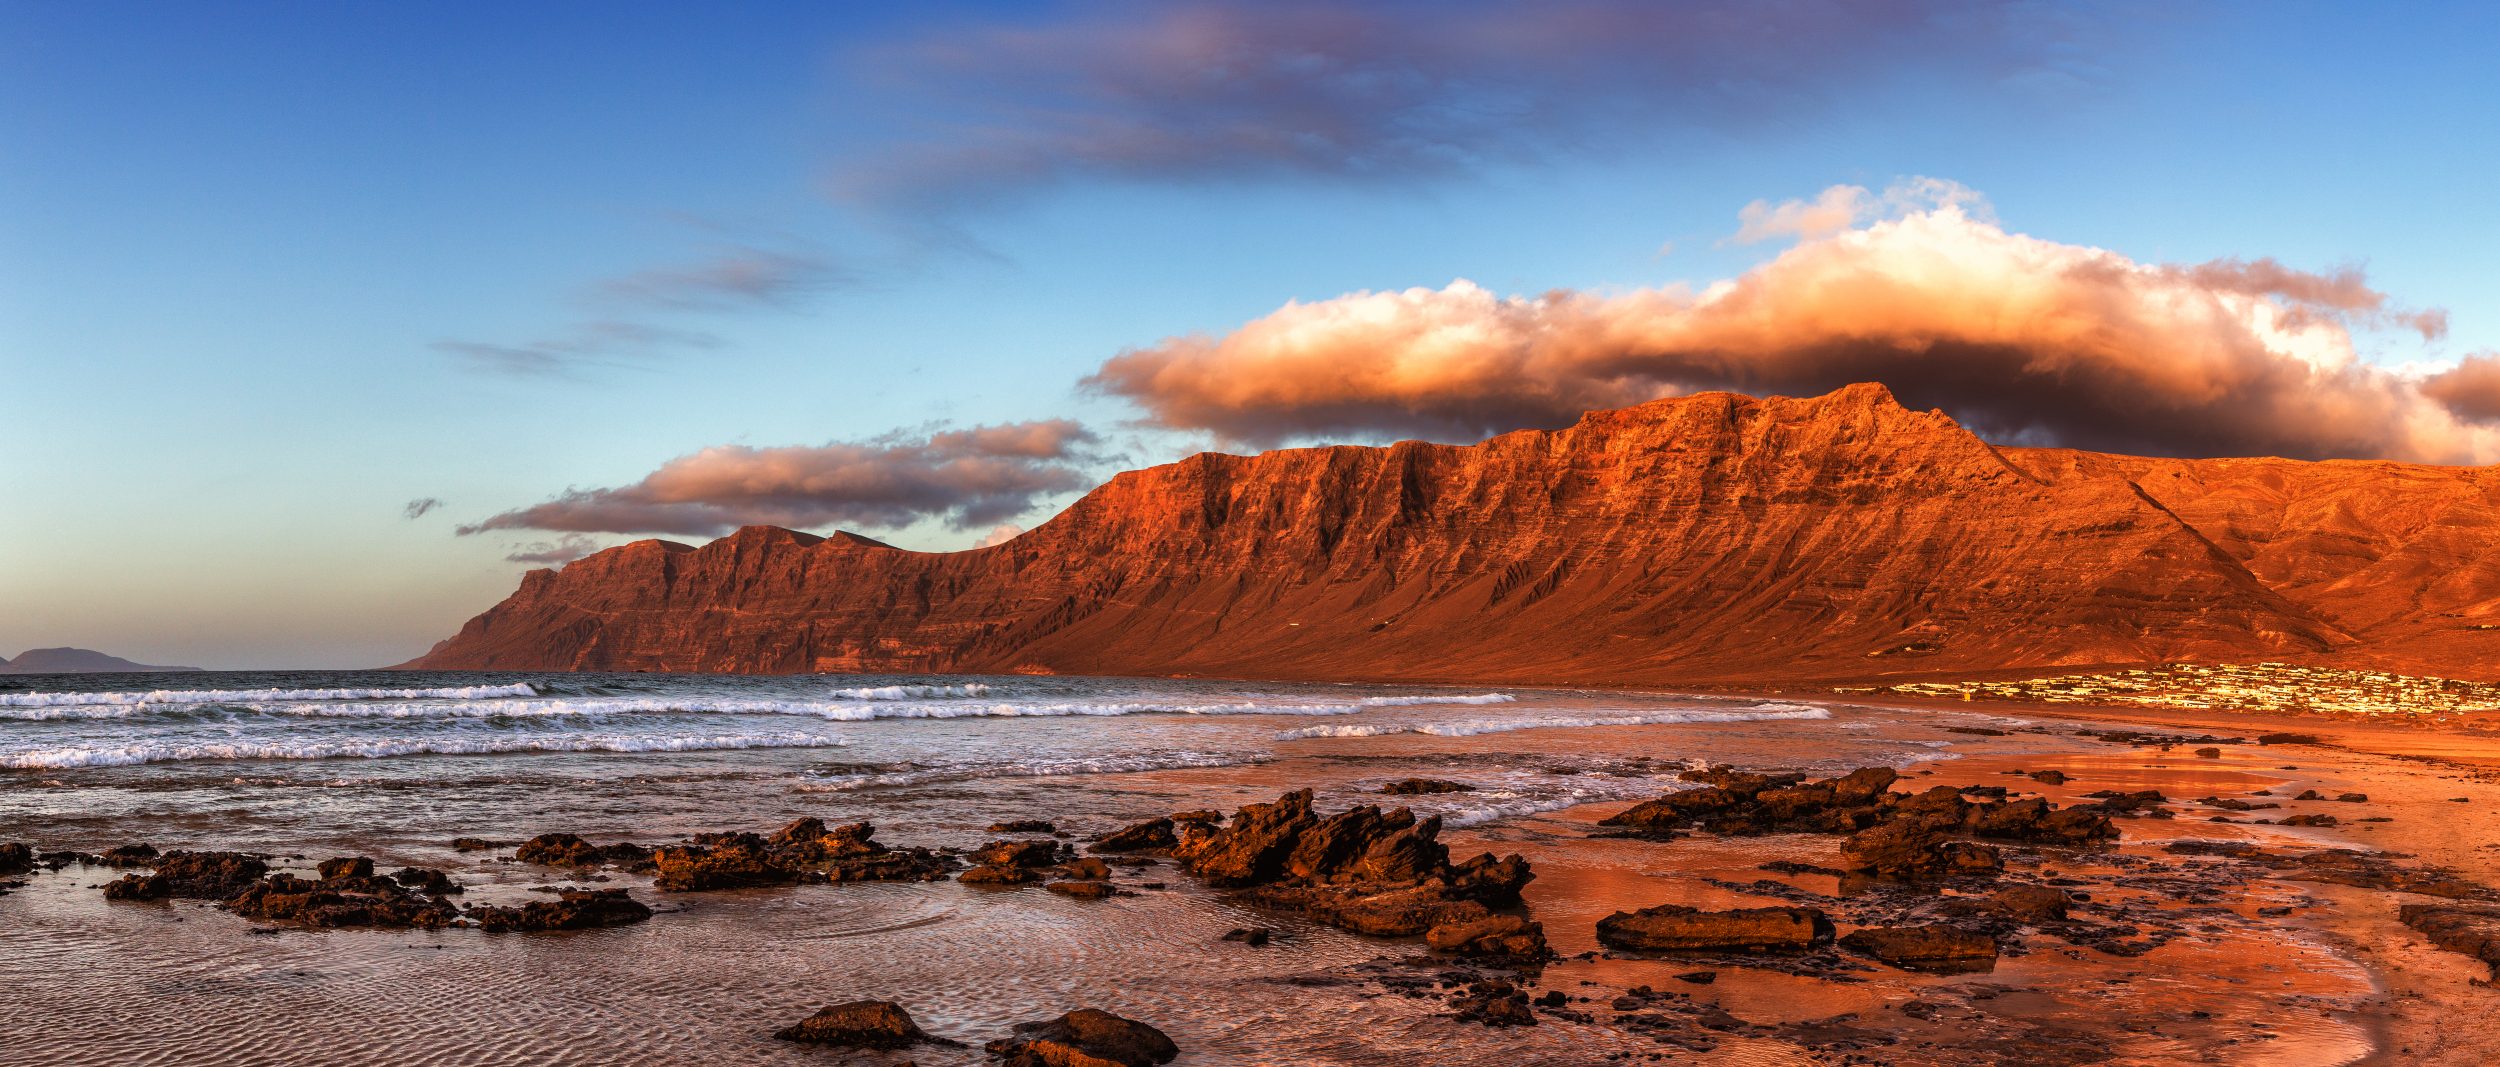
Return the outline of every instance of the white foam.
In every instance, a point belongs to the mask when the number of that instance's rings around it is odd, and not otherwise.
[[[66,747],[0,754],[0,767],[23,769],[132,766],[147,763],[216,760],[375,758],[425,754],[471,755],[528,752],[683,752],[742,749],[839,747],[848,743],[840,738],[793,733],[773,735],[584,735],[532,738],[418,738],[244,742],[146,743]]]
[[[1269,762],[1270,756],[1251,754],[1177,752],[1126,756],[1049,758],[1024,761],[999,761],[924,768],[880,774],[852,776],[841,780],[795,786],[792,791],[802,793],[848,792],[862,789],[1010,778],[1135,773],[1168,770],[1246,766]]]
[[[908,690],[948,690],[954,700],[918,700],[851,695],[827,700],[786,700],[655,696],[538,698],[523,685],[517,699],[488,699],[472,696],[430,702],[416,697],[372,702],[345,696],[300,699],[255,696],[255,691],[226,691],[220,708],[243,713],[294,717],[418,719],[574,717],[729,714],[810,716],[835,721],[1017,717],[1167,715],[1348,715],[1380,707],[1459,703],[1493,703],[1514,699],[1504,694],[1445,697],[1417,696],[1377,697],[1361,703],[1303,704],[1239,701],[1204,703],[1133,701],[982,702],[965,699],[987,691],[985,686],[938,687],[902,686],[842,691],[853,694]],[[125,718],[141,715],[193,712],[211,700],[163,703],[17,708],[0,708],[0,719],[27,720]],[[327,690],[319,692],[345,694],[377,691]]]
[[[1744,710],[1728,711],[1687,710],[1607,717],[1531,718],[1445,722],[1374,723],[1321,725],[1280,732],[1277,740],[1369,737],[1408,734],[1455,737],[1536,729],[1562,729],[1675,724],[1828,719],[1829,709],[1807,705],[1765,704]]]
[[[1360,707],[1389,707],[1435,705],[1477,705],[1515,702],[1516,696],[1503,693],[1488,693],[1476,695],[1435,695],[1389,696],[1364,698],[1356,702]]]
[[[972,683],[961,685],[930,685],[908,684],[873,687],[835,689],[826,694],[829,698],[847,700],[891,700],[977,697],[989,694],[992,688],[986,684]]]
[[[70,707],[83,706],[142,707],[151,705],[291,701],[376,700],[408,699],[475,700],[537,696],[537,691],[523,682],[509,685],[424,688],[263,689],[247,690],[160,690],[145,692],[77,692],[0,694],[0,707]]]

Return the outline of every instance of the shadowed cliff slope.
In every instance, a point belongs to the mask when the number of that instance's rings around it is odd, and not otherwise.
[[[714,671],[1030,671],[1300,678],[1625,683],[1808,681],[2109,663],[2338,657],[2381,652],[2382,634],[2429,641],[2491,673],[2500,633],[2470,627],[2499,620],[2490,470],[2252,460],[2176,461],[1991,447],[1940,413],[1906,411],[1880,386],[1860,385],[1808,400],[1709,393],[1590,414],[1569,429],[1512,433],[1470,446],[1323,447],[1243,457],[1211,454],[1117,476],[1047,523],[1003,545],[954,553],[912,553],[865,538],[752,527],[702,547],[643,540],[525,576],[519,591],[408,667]],[[2406,502],[2333,504],[2342,483],[2366,484]],[[2394,576],[2417,592],[2395,605],[2370,592]],[[2399,524],[2384,516],[2428,508],[2438,514]]]

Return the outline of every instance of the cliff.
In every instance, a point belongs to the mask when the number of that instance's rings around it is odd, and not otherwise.
[[[1806,399],[1704,394],[1589,414],[1568,429],[1511,433],[1471,446],[1326,447],[1195,458],[1117,476],[1038,528],[999,546],[954,553],[907,552],[866,538],[751,527],[702,547],[643,540],[525,576],[518,591],[407,667],[748,672],[879,671],[1193,674],[1241,677],[1652,684],[1836,680],[2134,662],[2355,658],[2395,666],[2416,646],[2443,661],[2440,673],[2483,678],[2499,669],[2500,599],[2492,471],[2257,460],[2172,461],[1990,446],[1940,413],[1907,411],[1876,385]]]

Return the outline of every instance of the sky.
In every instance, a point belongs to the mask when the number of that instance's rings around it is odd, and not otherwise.
[[[1874,379],[1999,441],[2173,454],[2500,463],[2500,65],[2500,10],[2485,4],[1616,3],[887,5],[0,3],[0,652],[73,644],[144,661],[231,669],[380,666],[413,657],[512,590],[523,571],[650,535],[698,542],[746,522],[860,531],[915,550],[959,550],[1035,525],[1114,471],[1207,450],[1484,435],[1568,424],[1579,411],[1711,388],[1798,394]]]

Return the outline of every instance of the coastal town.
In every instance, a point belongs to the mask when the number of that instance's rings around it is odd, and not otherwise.
[[[1848,691],[1931,698],[2102,705],[2232,712],[2321,714],[2343,717],[2400,718],[2437,723],[2500,712],[2500,685],[2421,676],[2268,662],[2218,665],[2179,664],[2013,680],[1922,682],[1853,688]]]

